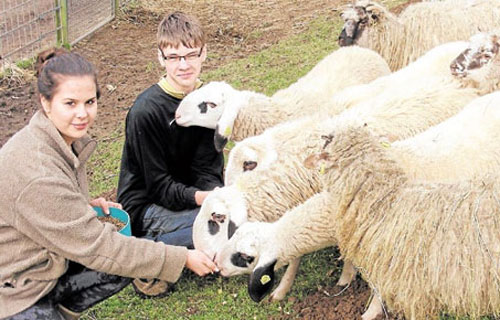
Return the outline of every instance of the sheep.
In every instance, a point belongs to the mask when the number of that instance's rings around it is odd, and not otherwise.
[[[247,90],[241,91],[235,89],[225,82],[211,82],[187,95],[181,102],[176,112],[176,123],[181,126],[189,126],[196,125],[216,129],[215,143],[217,150],[221,151],[230,136],[235,142],[261,133],[267,128],[284,121],[303,117],[322,109],[324,104],[333,93],[350,86],[369,82],[380,76],[391,73],[387,64],[378,54],[371,50],[355,46],[348,48],[342,48],[334,51],[319,62],[311,71],[287,88],[278,91],[270,97],[256,92]],[[329,113],[334,114],[343,110],[330,109]]]
[[[395,237],[388,234],[382,237],[385,242],[379,242],[379,236],[365,231],[375,227],[379,233],[387,228],[382,221],[370,219],[365,223],[365,216],[370,210],[377,209],[378,219],[388,216],[387,212],[397,213],[391,206],[403,209],[405,216],[399,220],[406,219],[409,213],[405,211],[414,208],[425,208],[425,197],[435,185],[443,186],[445,182],[452,187],[439,191],[438,196],[445,197],[455,185],[462,186],[464,178],[481,181],[481,174],[496,172],[500,167],[500,92],[496,92],[475,100],[455,116],[421,134],[407,140],[394,143],[389,147],[384,143],[377,142],[377,147],[373,148],[374,139],[367,134],[369,126],[338,126],[333,137],[328,139],[329,151],[313,158],[328,162],[327,166],[322,167],[322,190],[302,204],[291,210],[275,223],[249,222],[241,225],[233,236],[217,254],[215,260],[224,276],[241,274],[253,269],[248,291],[254,300],[259,301],[272,286],[274,279],[274,269],[307,253],[326,247],[339,244],[344,258],[352,261],[375,286],[385,299],[384,291],[391,290],[389,297],[396,294],[396,285],[390,283],[391,277],[382,277],[387,271],[383,267],[391,264],[389,253],[383,262],[376,264],[376,254],[381,254],[386,246],[392,247]],[[420,319],[420,315],[410,308],[420,297],[407,301],[408,297],[399,295],[401,301],[389,301],[390,308],[397,312],[402,311],[413,318]],[[396,185],[402,181],[411,187],[394,196],[387,191],[380,191],[384,186],[393,183],[393,172],[397,172]],[[383,181],[381,186],[370,184],[365,188],[363,179],[378,175],[377,181]],[[423,194],[408,200],[401,195],[418,189]],[[420,168],[420,177],[406,167],[409,157],[414,166]],[[451,204],[447,199],[440,198],[433,204],[451,212],[441,201]],[[484,188],[483,182],[477,182],[468,192],[475,192]],[[467,305],[464,310],[454,307],[447,310],[459,314],[467,310],[475,315]],[[370,259],[364,258],[367,250],[372,248],[370,240],[380,252],[371,251]],[[363,206],[363,218],[357,217],[355,212],[349,210]],[[448,199],[468,198],[467,193],[461,192]],[[373,319],[377,314],[366,312],[362,319]],[[386,200],[382,195],[389,195],[398,201],[382,202]],[[385,280],[382,291],[375,279]],[[464,208],[474,202],[456,203]],[[309,157],[306,161],[308,167],[319,160],[311,161]],[[367,249],[359,250],[358,243],[364,243]],[[346,209],[351,215],[351,219],[345,219]],[[499,304],[496,310],[485,309],[484,312],[498,312]],[[500,203],[496,197],[496,209],[498,213]],[[407,238],[414,231],[405,230]],[[438,308],[432,307],[431,313],[439,312]],[[354,200],[352,194],[363,194]],[[356,225],[362,224],[363,228],[354,230]],[[267,283],[261,283],[262,276],[266,278]],[[376,269],[376,273],[362,271]],[[417,295],[418,288],[410,294]],[[399,308],[400,303],[406,303],[403,308]],[[368,310],[374,311],[374,303]],[[391,273],[392,277],[402,270]],[[417,312],[430,312],[426,309]],[[408,244],[415,239],[408,239]],[[425,302],[418,307],[425,307]],[[368,202],[365,208],[363,202]]]
[[[339,38],[339,46],[346,46],[354,44],[373,49],[384,57],[393,71],[403,67],[420,56],[431,48],[446,42],[463,40],[480,31],[487,31],[500,27],[500,2],[496,0],[449,0],[433,2],[423,2],[410,5],[397,17],[377,2],[370,0],[360,0],[345,9],[341,15],[344,20],[344,25]]]
[[[214,258],[216,253],[232,236],[237,228],[248,221],[275,221],[286,211],[300,204],[303,199],[313,196],[317,189],[319,181],[307,182],[309,175],[304,168],[295,171],[295,172],[294,179],[307,178],[307,180],[297,184],[297,180],[293,180],[277,171],[268,175],[266,181],[262,181],[261,177],[257,174],[246,177],[245,181],[217,189],[211,192],[204,201],[193,225],[193,241],[195,248],[202,251],[210,257]],[[291,287],[297,271],[300,260],[291,261],[279,285],[269,297],[273,300],[282,300]],[[351,277],[349,273],[350,269],[346,268],[346,275],[339,281],[339,285],[344,285],[348,283]],[[284,166],[290,165],[290,169],[299,165],[291,162]],[[296,190],[296,193],[283,192],[287,190]],[[259,199],[267,199],[260,203]],[[297,186],[302,187],[297,191]]]
[[[219,194],[207,199],[194,223],[193,238],[196,247],[212,256],[228,238],[226,226],[223,232],[208,234],[205,226],[213,222],[209,215],[215,212],[223,216],[230,223],[235,206],[247,210],[248,220],[272,221],[284,214],[285,211],[305,201],[319,191],[318,174],[301,166],[302,158],[289,156],[281,161],[273,164],[264,171],[249,172],[235,180],[236,189],[233,193],[241,192],[242,196],[236,196],[228,193],[224,200],[224,191],[227,187],[221,189]],[[313,139],[313,133],[319,137],[326,134],[340,124],[348,122],[361,124],[368,123],[372,132],[382,135],[390,133],[395,140],[407,137],[432,125],[459,111],[461,104],[467,100],[467,90],[450,107],[439,103],[428,109],[424,103],[410,107],[407,103],[405,109],[396,106],[394,110],[381,108],[378,115],[368,110],[364,116],[346,117],[338,116],[321,123],[314,128],[315,121],[311,120],[309,130],[301,130],[304,141],[315,140],[308,146],[309,150],[316,148],[322,144],[319,138]],[[425,170],[413,170],[422,177],[429,179],[437,177],[440,171],[436,172]],[[346,271],[347,276],[343,273],[339,285],[346,285],[349,281],[349,275],[353,272]],[[287,293],[280,290],[273,292],[272,299],[278,299]],[[217,211],[206,208],[214,208],[217,202],[223,202],[225,206],[219,206]],[[442,131],[436,130],[437,135],[451,130],[445,127]],[[494,163],[490,160],[483,163],[485,168]],[[436,96],[430,95],[432,101],[436,101]],[[245,216],[245,212],[239,212],[238,216]],[[282,282],[279,288],[287,287]],[[292,139],[291,146],[297,144]],[[305,147],[300,151],[306,154]],[[286,141],[295,137],[291,135]],[[474,54],[469,49],[468,54]],[[410,160],[408,167],[412,168]],[[428,84],[434,86],[432,81]],[[295,152],[289,150],[291,155]],[[363,114],[355,112],[355,115]],[[352,110],[344,113],[354,112]]]
[[[398,130],[404,130],[405,121],[395,121],[404,127],[388,132],[383,126],[394,126],[392,116],[406,117],[405,113],[414,114],[415,117],[422,117],[422,113],[429,113],[423,117],[437,122],[456,112],[469,101],[478,96],[500,88],[500,71],[499,38],[500,32],[474,34],[469,41],[469,45],[465,47],[459,42],[444,44],[433,49],[406,67],[386,76],[381,77],[368,84],[349,87],[333,96],[330,103],[343,105],[350,104],[349,108],[338,116],[359,118],[365,121],[380,122],[379,127],[392,135],[388,140],[394,140]],[[251,170],[266,170],[274,161],[284,161],[294,154],[303,154],[306,158],[308,149],[313,148],[319,143],[317,134],[311,128],[316,127],[316,131],[322,131],[320,119],[314,119],[282,124],[269,129],[259,136],[248,138],[237,144],[230,152],[225,173],[225,185],[230,184],[240,175]],[[422,111],[407,111],[418,107]]]

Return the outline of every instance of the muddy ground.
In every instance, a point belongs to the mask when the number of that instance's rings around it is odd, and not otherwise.
[[[154,7],[154,1],[148,1],[153,4],[148,10],[137,8],[125,10],[119,17],[74,47],[75,51],[81,53],[97,66],[102,94],[99,104],[99,117],[90,133],[98,139],[104,139],[112,132],[117,130],[121,131],[126,113],[136,97],[141,91],[157,81],[162,74],[156,59],[155,31],[162,12],[173,10],[182,10],[194,14],[200,19],[208,34],[208,44],[211,54],[204,66],[204,70],[209,70],[235,59],[241,58],[271,46],[286,37],[304,30],[310,20],[320,15],[338,16],[341,5],[347,3],[347,0],[311,0],[307,1],[281,0],[269,0],[263,1],[251,0],[187,1],[162,1],[168,4],[160,8]],[[322,288],[294,305],[295,312],[303,319],[359,319],[370,296],[370,290],[365,282],[358,280],[340,295],[335,295],[337,288]],[[35,81],[24,82],[13,79],[8,81],[4,79],[0,83],[0,148],[17,131],[25,126],[38,107]],[[262,30],[259,37],[255,37],[255,30]],[[401,6],[393,11],[401,11]],[[397,319],[391,316],[386,319]]]

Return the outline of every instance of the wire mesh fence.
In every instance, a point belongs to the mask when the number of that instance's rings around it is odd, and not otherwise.
[[[99,0],[67,0],[67,12],[68,34],[68,42],[74,44],[84,37],[98,29],[102,26],[110,21],[114,18],[115,10],[115,0],[109,0],[105,1]]]
[[[74,44],[98,29],[113,19],[116,11],[116,6],[120,4],[120,0],[0,0],[0,61],[8,61],[12,62],[33,57],[40,51],[52,46],[70,44]]]
[[[57,41],[57,34],[60,29],[57,22],[60,14],[60,8],[59,1],[49,0],[2,0],[0,3],[0,55],[3,60],[8,59],[13,61],[33,56],[40,50],[52,45],[55,45]]]

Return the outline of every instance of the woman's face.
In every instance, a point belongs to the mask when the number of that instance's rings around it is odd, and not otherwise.
[[[97,111],[96,85],[93,76],[60,76],[59,83],[51,100],[50,101],[41,96],[41,100],[42,106],[47,116],[52,122],[61,134],[66,143],[70,145],[76,140],[85,135],[95,119]]]

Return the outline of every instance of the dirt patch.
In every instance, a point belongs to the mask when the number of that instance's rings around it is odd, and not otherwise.
[[[102,96],[99,102],[99,116],[91,132],[97,138],[105,137],[111,132],[122,127],[126,113],[139,93],[158,80],[162,73],[157,61],[155,36],[157,26],[162,17],[157,8],[168,8],[169,11],[182,10],[196,15],[204,26],[208,36],[209,57],[204,65],[204,70],[208,70],[259,51],[271,46],[287,36],[303,31],[307,26],[308,22],[320,15],[329,15],[337,17],[340,6],[348,0],[329,1],[325,0],[297,1],[286,0],[258,1],[237,1],[224,0],[220,1],[193,1],[169,1],[167,6],[164,0],[161,7],[150,1],[153,12],[137,9],[124,12],[120,17],[75,46],[73,50],[82,54],[95,64],[98,70]],[[38,102],[34,83],[29,83],[22,86],[0,82],[0,122],[2,126],[0,133],[0,147],[17,131],[25,126],[38,107]]]
[[[361,319],[361,316],[365,311],[368,306],[371,296],[371,290],[366,282],[359,278],[344,289],[337,287],[319,288],[318,291],[306,297],[305,299],[294,305],[295,314],[301,319],[332,320]],[[390,314],[377,317],[377,320],[395,320],[402,319]]]

